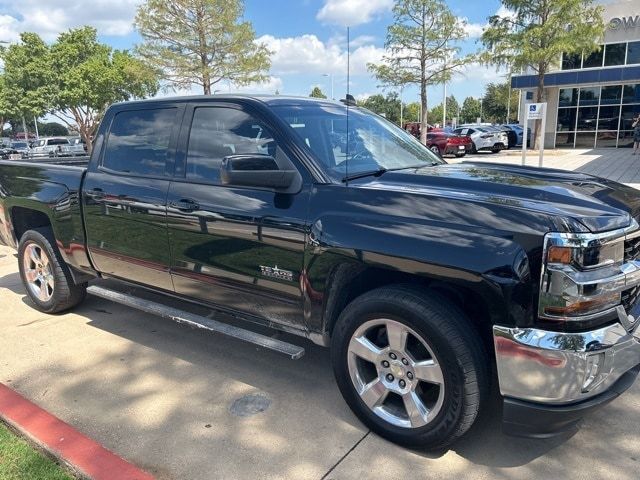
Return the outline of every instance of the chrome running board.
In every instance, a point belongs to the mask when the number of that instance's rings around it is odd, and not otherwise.
[[[142,311],[197,328],[214,332],[257,345],[286,355],[295,360],[301,358],[305,352],[305,348],[248,330],[161,304],[117,291],[94,285],[87,288],[89,294]]]

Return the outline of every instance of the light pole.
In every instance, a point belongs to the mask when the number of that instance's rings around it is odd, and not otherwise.
[[[332,73],[325,73],[321,75],[324,77],[328,77],[330,78],[331,88],[331,99],[334,100],[335,100],[334,93],[334,77]]]

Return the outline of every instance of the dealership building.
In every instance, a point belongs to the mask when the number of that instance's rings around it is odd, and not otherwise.
[[[606,4],[603,16],[607,27],[602,47],[599,51],[586,55],[563,55],[559,62],[559,69],[546,73],[544,81],[547,106],[546,115],[545,144],[546,148],[582,148],[631,147],[633,142],[632,119],[640,113],[640,1],[633,0]],[[538,77],[534,74],[512,76],[512,87],[521,90],[520,123],[522,123],[526,109],[523,105],[534,101]]]

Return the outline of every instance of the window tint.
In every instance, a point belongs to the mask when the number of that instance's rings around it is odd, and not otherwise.
[[[560,89],[559,100],[559,106],[563,107],[564,106],[576,106],[578,102],[578,88],[566,88]]]
[[[628,42],[627,60],[627,64],[636,64],[640,63],[640,41],[634,42]]]
[[[48,145],[60,145],[67,144],[69,143],[67,139],[51,139],[49,140],[48,141]]]
[[[587,68],[600,67],[603,65],[603,53],[604,49],[601,47],[599,51],[592,52],[592,53],[584,58],[583,63],[583,68]]]
[[[617,43],[615,44],[607,44],[605,47],[605,54],[604,65],[607,66],[624,65],[625,57],[626,43]]]
[[[571,54],[563,53],[562,62],[562,70],[579,69],[581,66],[582,55],[578,53],[579,54]]]
[[[177,109],[173,108],[127,111],[117,113],[113,120],[107,141],[107,145],[103,162],[103,166],[112,170],[138,174],[158,176],[165,175],[168,150],[172,131],[174,126]]]
[[[249,154],[253,153],[270,155],[275,157],[276,151],[276,144],[271,134],[263,124],[244,112],[232,108],[210,107],[195,108],[189,139],[186,173],[188,179],[212,181],[218,183],[220,178],[220,167],[224,157],[235,154]]]

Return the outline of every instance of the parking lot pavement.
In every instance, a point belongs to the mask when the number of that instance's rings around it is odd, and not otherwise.
[[[640,383],[612,404],[588,418],[583,429],[573,436],[552,440],[533,441],[502,436],[499,423],[500,409],[498,400],[467,436],[447,452],[412,451],[397,447],[368,432],[345,405],[332,378],[328,351],[301,340],[308,352],[301,360],[293,361],[281,355],[209,333],[188,328],[91,297],[73,313],[53,316],[42,314],[31,308],[20,283],[13,251],[0,246],[0,329],[0,380],[124,458],[162,479],[332,479],[423,478],[490,479],[572,478],[635,479],[640,465]],[[265,411],[242,417],[252,411],[232,408],[234,401],[252,394],[269,404]]]

